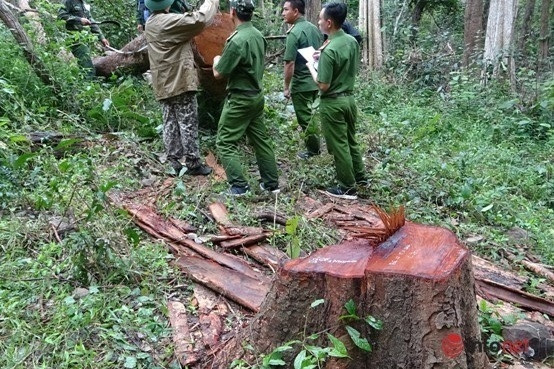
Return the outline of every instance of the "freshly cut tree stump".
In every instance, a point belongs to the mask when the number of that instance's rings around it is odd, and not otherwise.
[[[391,368],[487,368],[487,359],[483,349],[476,313],[476,302],[470,252],[461,245],[453,233],[445,229],[406,222],[393,236],[375,247],[367,240],[353,240],[321,249],[304,258],[287,261],[280,270],[258,313],[252,320],[248,328],[242,330],[230,341],[224,345],[211,363],[214,368],[227,368],[234,359],[242,358],[247,360],[262,353],[267,353],[288,341],[295,339],[301,340],[315,333],[329,332],[346,344],[350,358],[329,358],[325,363],[326,369]],[[371,315],[383,322],[382,330],[376,331],[362,320],[349,324],[367,338],[374,348],[370,353],[358,349],[347,334],[344,321],[339,321],[339,317],[347,314],[343,306],[351,299],[356,303],[358,317]],[[319,342],[307,342],[321,346],[331,346],[324,334],[320,334]],[[293,360],[300,348],[295,352],[287,351],[287,366],[293,368]],[[324,299],[324,303],[313,308],[309,307],[316,299]],[[251,344],[255,351],[244,351],[245,343]]]

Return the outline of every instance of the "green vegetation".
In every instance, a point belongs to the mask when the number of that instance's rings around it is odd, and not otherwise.
[[[134,191],[149,183],[158,184],[168,176],[167,167],[158,161],[163,148],[159,134],[161,111],[145,81],[125,75],[88,83],[80,75],[75,63],[62,61],[57,54],[65,44],[63,28],[56,22],[43,22],[51,42],[36,48],[64,89],[56,92],[40,83],[7,29],[0,24],[0,242],[0,368],[179,368],[174,358],[166,307],[168,297],[190,298],[189,282],[169,263],[172,258],[163,243],[157,242],[138,229],[124,212],[110,205],[107,197],[116,191]],[[460,45],[462,17],[445,26],[438,40],[431,18],[423,18],[417,47],[427,49],[430,56],[415,68],[404,64],[409,29],[402,25],[382,75],[361,70],[356,93],[360,111],[359,134],[371,183],[360,191],[363,197],[383,206],[405,204],[409,220],[450,228],[478,254],[493,260],[501,257],[503,250],[534,255],[547,264],[554,265],[554,80],[552,75],[537,75],[529,64],[518,71],[519,86],[514,93],[503,80],[483,86],[476,78],[457,69],[454,60],[460,60],[460,46],[445,56],[437,50],[447,42]],[[266,119],[277,149],[283,192],[276,198],[256,193],[240,200],[223,198],[231,214],[241,225],[257,224],[252,214],[263,207],[288,215],[289,225],[269,241],[293,256],[339,241],[336,233],[320,221],[307,220],[295,207],[303,192],[310,194],[334,180],[333,160],[328,154],[305,161],[296,158],[302,139],[290,108],[279,94],[282,88],[281,60],[268,66],[265,81],[267,94]],[[169,193],[158,197],[159,211],[186,220],[199,228],[200,235],[217,229],[201,212],[227,185],[211,179],[205,187],[194,186],[186,176],[177,179]],[[101,18],[126,17],[122,29],[105,32],[115,46],[122,47],[133,30],[133,2],[118,4],[122,12],[115,14],[108,3],[96,5]],[[58,132],[64,139],[32,144],[28,137],[32,132]],[[201,133],[202,149],[215,151],[215,133],[207,130]],[[514,241],[506,233],[516,227],[526,231],[526,239]],[[50,2],[40,1],[36,4],[45,20],[47,12],[55,13]],[[485,315],[483,326],[495,329],[493,317]],[[280,23],[258,21],[266,24],[275,35]],[[319,353],[306,348],[304,361]],[[62,228],[60,220],[71,225]]]

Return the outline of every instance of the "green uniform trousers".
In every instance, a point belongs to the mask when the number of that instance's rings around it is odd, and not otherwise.
[[[264,95],[261,92],[254,96],[237,93],[229,93],[225,102],[219,122],[216,143],[219,157],[226,172],[229,184],[237,186],[247,186],[248,183],[244,175],[239,153],[238,152],[238,142],[245,134],[253,147],[261,178],[266,188],[278,188],[278,174],[274,151],[263,119],[264,101]]]
[[[88,46],[84,44],[77,44],[71,45],[71,49],[72,53],[77,59],[79,65],[85,72],[89,78],[93,78],[95,75],[95,68],[93,64],[92,60],[90,56],[90,51]]]
[[[309,91],[295,92],[291,94],[291,97],[298,123],[303,130],[305,137],[305,143],[308,153],[312,155],[318,155],[320,152],[320,141],[318,133],[318,129],[316,123],[313,119],[313,113],[312,106],[318,95],[318,90],[313,91]]]
[[[365,173],[364,166],[355,135],[357,115],[357,108],[353,96],[341,96],[343,97],[328,98],[322,97],[320,103],[320,113],[323,132],[329,152],[333,155],[335,164],[337,179],[340,185],[346,188],[351,188],[355,186],[356,182],[361,182],[365,180]]]

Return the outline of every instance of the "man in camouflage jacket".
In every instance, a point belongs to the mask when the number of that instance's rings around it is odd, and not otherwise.
[[[194,65],[194,56],[191,43],[194,36],[199,34],[216,13],[218,6],[218,0],[205,0],[198,11],[181,14],[174,14],[169,12],[170,7],[174,0],[146,0],[146,5],[153,14],[147,20],[145,29],[152,79],[152,84],[156,98],[161,103],[163,112],[163,138],[168,160],[177,174],[181,171],[182,167],[180,160],[184,155],[188,175],[206,175],[211,173],[211,168],[203,164],[200,158],[198,140],[198,119],[196,94],[199,84],[197,71]]]
[[[92,33],[97,34],[100,41],[104,46],[109,46],[109,42],[104,36],[98,25],[95,22],[90,13],[90,5],[83,0],[64,0],[62,6],[59,10],[58,14],[58,18],[66,22],[66,29],[70,31],[82,31],[85,26],[89,26]],[[80,66],[88,71],[87,72],[90,78],[95,75],[95,69],[90,56],[90,51],[87,45],[80,43],[71,44],[71,50],[73,54],[77,59]]]

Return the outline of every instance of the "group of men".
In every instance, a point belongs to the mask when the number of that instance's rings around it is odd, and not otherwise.
[[[319,15],[318,28],[304,18],[305,0],[284,0],[282,15],[288,26],[284,59],[284,96],[292,99],[298,122],[304,131],[306,151],[299,152],[299,157],[306,159],[320,154],[320,138],[313,122],[313,107],[315,99],[320,98],[319,110],[322,129],[329,153],[333,154],[338,184],[325,190],[329,195],[347,199],[357,199],[357,185],[365,184],[367,180],[361,155],[356,138],[357,109],[353,95],[354,83],[359,63],[359,42],[342,30],[348,9],[342,1],[325,4]],[[230,14],[235,24],[235,30],[227,40],[221,55],[216,56],[213,61],[213,74],[216,79],[227,78],[227,94],[218,126],[216,143],[218,155],[226,172],[231,196],[242,196],[250,191],[249,183],[244,174],[239,152],[239,142],[245,134],[253,147],[261,179],[259,185],[262,191],[279,192],[278,170],[273,145],[263,118],[264,104],[263,79],[266,40],[251,22],[255,7],[254,0],[230,0]],[[205,0],[197,11],[172,12],[171,8],[177,0],[143,0],[150,14],[142,27],[147,41],[153,89],[163,111],[163,140],[168,160],[177,174],[183,170],[182,158],[188,175],[208,175],[212,171],[200,158],[198,139],[198,119],[196,93],[199,87],[198,76],[194,66],[192,39],[203,30],[217,12],[219,0]],[[300,55],[299,50],[310,47],[316,50],[310,63]]]

